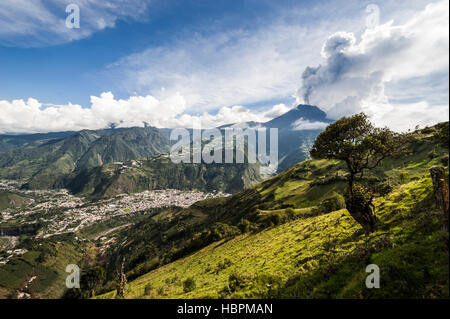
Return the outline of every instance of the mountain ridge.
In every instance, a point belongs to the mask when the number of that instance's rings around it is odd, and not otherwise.
[[[156,155],[168,153],[173,142],[169,140],[170,129],[147,127],[111,128],[100,130],[83,130],[76,132],[65,132],[20,136],[14,136],[0,135],[0,144],[7,145],[8,150],[2,153],[0,160],[0,178],[19,180],[23,180],[25,188],[37,189],[42,188],[59,188],[67,186],[69,176],[75,176],[83,171],[110,163],[142,159]],[[320,133],[322,129],[304,130],[293,130],[292,125],[301,118],[308,121],[326,121],[325,113],[315,106],[300,105],[294,109],[261,125],[268,127],[277,127],[279,131],[279,160],[278,173],[297,163],[309,158],[309,150],[316,136]]]

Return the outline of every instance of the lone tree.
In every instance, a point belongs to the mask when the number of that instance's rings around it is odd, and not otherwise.
[[[122,261],[120,273],[118,272],[117,271],[118,277],[118,279],[116,288],[117,294],[116,296],[119,298],[124,298],[127,286],[127,279],[124,270],[125,257],[124,259],[123,257]]]
[[[366,233],[374,232],[377,220],[373,212],[373,193],[363,186],[361,182],[365,172],[374,168],[386,157],[403,154],[407,151],[404,141],[404,135],[393,132],[387,128],[375,128],[370,122],[364,112],[350,117],[344,117],[329,125],[317,138],[310,152],[311,156],[318,159],[337,159],[345,162],[349,173],[348,178],[348,187],[344,195],[347,209],[351,215],[363,228]]]

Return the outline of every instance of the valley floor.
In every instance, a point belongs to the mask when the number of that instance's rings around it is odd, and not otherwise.
[[[23,225],[41,222],[46,225],[40,229],[36,237],[48,238],[48,237],[66,233],[74,233],[92,224],[101,222],[116,216],[131,215],[135,213],[155,208],[175,206],[182,207],[187,207],[198,201],[209,198],[223,197],[228,195],[220,192],[214,193],[206,193],[195,191],[183,191],[171,189],[146,191],[130,195],[122,194],[110,199],[106,199],[93,202],[87,201],[83,198],[72,195],[65,189],[57,190],[22,190],[18,188],[17,182],[3,180],[0,184],[0,191],[6,191],[30,197],[29,202],[17,208],[10,208],[0,211],[0,225],[17,224]]]
[[[164,190],[148,191],[130,195],[124,194],[108,199],[91,202],[84,198],[71,195],[65,190],[23,190],[18,187],[21,183],[3,180],[0,184],[0,193],[6,194],[6,204],[10,204],[8,208],[0,209],[0,298],[59,298],[65,290],[65,267],[69,264],[78,264],[85,268],[102,262],[105,252],[115,240],[113,233],[127,227],[143,216],[152,214],[153,210],[171,206],[186,207],[200,200],[228,196],[222,192],[206,193],[196,191]]]

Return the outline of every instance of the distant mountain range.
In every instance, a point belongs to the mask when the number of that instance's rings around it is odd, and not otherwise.
[[[115,162],[84,170],[76,174],[68,176],[66,185],[73,193],[86,195],[91,199],[106,198],[125,193],[138,193],[146,190],[167,189],[194,190],[206,192],[221,191],[228,193],[235,193],[262,180],[259,170],[259,165],[246,163],[233,165],[225,164],[196,164],[174,163],[166,156],[157,156],[152,158],[122,162]]]
[[[0,178],[20,180],[24,180],[24,187],[35,189],[68,187],[74,191],[86,191],[88,184],[94,189],[102,189],[101,193],[107,192],[101,184],[111,184],[111,180],[105,180],[105,172],[112,172],[110,163],[152,158],[158,155],[169,153],[173,141],[169,140],[170,130],[151,127],[131,127],[110,129],[23,135],[0,135]],[[313,127],[307,124],[304,129],[296,126],[299,120],[303,123],[322,123],[324,127],[329,122],[325,113],[315,106],[301,105],[266,123],[251,122],[237,124],[241,127],[252,127],[259,126],[279,129],[279,164],[278,171],[283,171],[295,164],[309,158],[309,150],[318,134],[322,131],[323,127]],[[218,186],[229,178],[211,184],[210,180],[218,177],[201,173],[203,179],[207,177],[204,184],[195,186],[201,189],[216,187],[224,191],[237,191],[261,179],[255,172],[255,168],[245,164],[239,170],[239,175],[246,176],[245,180],[234,183],[232,187]],[[155,188],[167,187],[185,189],[189,187],[180,181],[189,181],[187,170],[183,169],[179,172],[180,176],[169,183],[163,183],[164,178],[154,176],[156,170],[152,170],[153,177],[149,178],[149,170],[141,168],[140,174],[148,176],[145,182],[139,181],[139,187],[125,187],[127,191],[139,190],[151,184]],[[160,167],[160,174],[167,174],[170,164],[166,163]],[[229,171],[224,165],[220,170],[224,177]],[[193,170],[200,172],[206,169],[203,164]],[[237,171],[228,176],[233,179]],[[93,178],[86,179],[91,174]]]
[[[278,128],[278,148],[279,156],[278,173],[284,171],[296,164],[309,158],[309,151],[318,135],[332,121],[326,118],[326,113],[315,106],[301,104],[282,115],[264,123],[254,122],[248,122],[221,126],[220,128],[235,127],[245,128],[246,127],[253,127]]]
[[[169,151],[169,139],[168,130],[162,130],[150,127],[144,128],[131,128],[100,130],[85,130],[65,136],[55,138],[54,134],[44,135],[42,139],[33,140],[34,135],[30,136],[30,141],[0,155],[0,178],[27,180],[26,186],[32,188],[50,188],[65,187],[68,175],[115,161],[123,161],[161,154]]]

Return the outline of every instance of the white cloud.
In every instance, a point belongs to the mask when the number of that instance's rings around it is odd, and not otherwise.
[[[307,68],[303,74],[303,84],[297,95],[300,101],[306,99],[324,109],[331,119],[365,110],[377,123],[389,123],[399,128],[416,125],[415,119],[420,118],[426,123],[448,118],[448,105],[444,116],[438,116],[448,98],[448,2],[442,1],[431,5],[412,18],[407,18],[422,4],[422,0],[408,3],[408,8],[396,1],[386,1],[381,8],[382,18],[394,18],[402,24],[389,22],[364,32],[365,6],[355,1],[343,7],[341,2],[319,5],[307,11],[295,8],[280,18],[255,25],[254,29],[238,29],[209,33],[180,33],[164,41],[164,46],[150,48],[124,58],[109,66],[99,80],[102,84],[112,79],[119,79],[118,85],[134,96],[126,100],[116,100],[111,93],[104,93],[99,97],[92,97],[90,109],[70,104],[62,106],[48,105],[43,106],[36,100],[0,101],[0,132],[36,132],[105,127],[112,121],[122,126],[142,125],[144,121],[159,127],[191,126],[194,119],[200,119],[205,127],[247,121],[263,122],[287,111],[289,107],[283,104],[268,109],[250,110],[241,105],[261,103],[267,106],[267,101],[285,100],[297,90],[300,79],[299,73],[309,65],[316,65],[325,58],[322,67]],[[72,0],[81,6],[82,28],[78,30],[67,29],[64,24],[66,1],[54,0],[45,1],[1,0],[0,5],[0,44],[39,45],[61,43],[82,38],[106,27],[113,27],[118,19],[139,19],[151,1],[99,0]],[[326,41],[329,35],[341,30],[353,31],[337,33]],[[112,90],[107,84],[104,91]],[[214,31],[222,29],[215,25]]]
[[[310,28],[296,24],[288,24],[284,22],[276,22],[250,31],[241,29],[220,32],[210,36],[204,36],[194,33],[185,38],[178,39],[163,47],[151,48],[124,58],[109,66],[106,72],[107,78],[120,79],[120,87],[125,89],[129,94],[152,95],[159,98],[172,95],[178,92],[185,97],[188,109],[195,111],[206,111],[233,105],[245,105],[285,99],[292,96],[298,87],[299,73],[308,63],[320,60],[315,54],[320,48],[330,29],[334,28],[329,25]]]
[[[300,118],[292,124],[292,129],[295,130],[313,130],[324,129],[330,124],[328,123],[317,121],[309,121],[302,118]]]
[[[264,112],[264,116],[271,119],[279,116],[289,111],[291,108],[282,103],[280,104],[274,105],[270,110],[265,113]]]
[[[375,117],[374,122],[379,126],[386,126],[395,128],[399,131],[406,131],[414,128],[417,124],[422,128],[433,125],[439,122],[449,121],[449,105],[440,105],[430,106],[426,101],[416,103],[408,104],[394,104],[390,111],[386,112],[382,117]]]
[[[133,96],[126,100],[120,99],[116,100],[111,92],[105,92],[99,97],[91,96],[91,108],[83,108],[79,105],[70,104],[66,105],[43,105],[38,101],[31,98],[26,101],[20,100],[8,101],[0,99],[0,108],[2,112],[0,119],[0,132],[4,133],[23,132],[43,132],[106,128],[110,123],[116,123],[118,127],[144,126],[144,121],[152,126],[169,128],[178,127],[192,127],[195,120],[200,122],[203,128],[219,126],[226,124],[248,122],[246,121],[265,122],[289,110],[287,106],[282,104],[276,105],[269,109],[250,110],[242,106],[223,107],[214,115],[205,112],[200,115],[191,115],[186,113],[186,101],[179,93],[160,101],[152,96]]]
[[[302,76],[302,85],[297,94],[298,101],[320,106],[331,119],[364,111],[377,123],[390,123],[394,129],[402,129],[415,126],[419,118],[429,124],[448,119],[448,104],[446,112],[442,112],[442,104],[449,103],[443,99],[436,101],[436,97],[448,96],[448,86],[435,86],[429,91],[420,86],[407,88],[407,96],[418,98],[414,91],[421,91],[422,102],[408,103],[405,99],[405,92],[401,93],[394,87],[408,83],[424,84],[432,82],[435,77],[448,78],[449,48],[448,14],[449,5],[447,0],[427,5],[426,8],[401,25],[394,25],[393,21],[366,30],[358,43],[353,34],[344,32],[335,33],[327,40],[322,49],[322,55],[326,58],[325,63],[316,67],[307,67]],[[386,85],[391,93],[399,92],[400,96],[386,95]],[[401,98],[408,104],[402,105],[398,103]],[[396,120],[393,116],[400,116]],[[436,106],[431,104],[441,104]]]
[[[26,47],[30,47],[59,44],[81,39],[89,36],[95,32],[103,30],[105,28],[114,27],[118,20],[130,18],[139,19],[149,6],[151,0],[132,0],[130,1],[120,0],[10,0],[0,0],[0,44],[13,46]],[[65,11],[67,4],[75,4],[79,6],[80,10],[80,28],[76,29],[70,29],[66,27],[66,18],[69,14]]]

